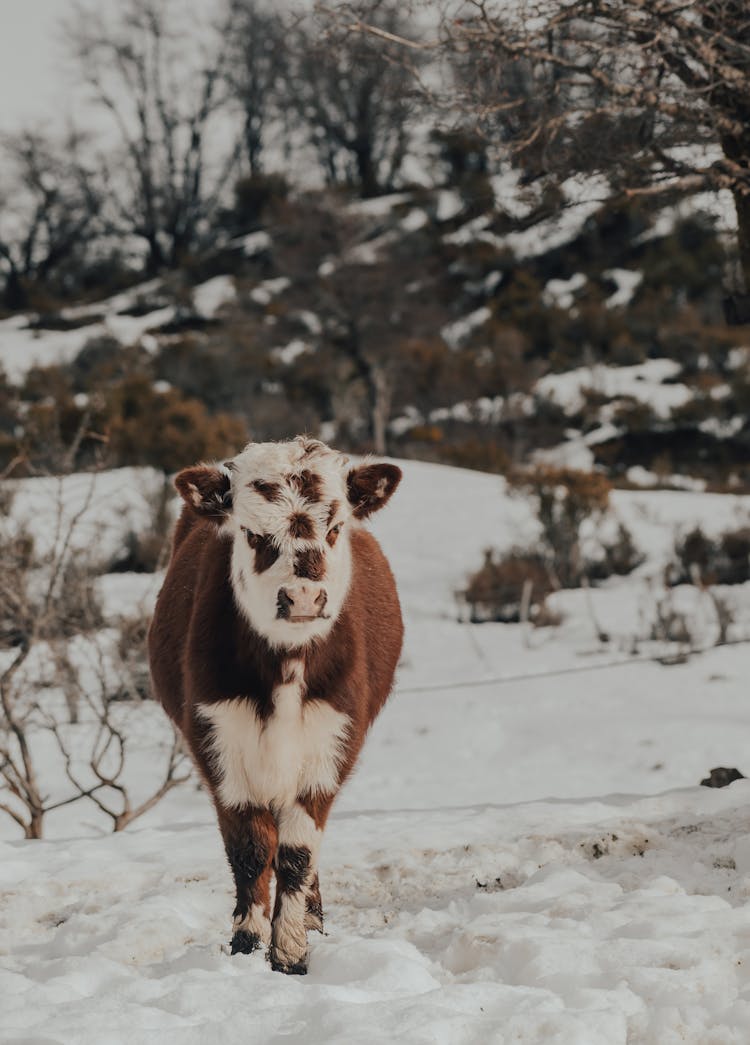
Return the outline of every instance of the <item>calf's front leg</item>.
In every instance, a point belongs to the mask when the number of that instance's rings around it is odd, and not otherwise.
[[[322,908],[318,883],[318,857],[322,831],[332,799],[327,799],[325,803],[300,801],[280,812],[277,820],[279,841],[276,859],[276,898],[273,920],[270,958],[273,968],[286,973],[303,974],[307,972],[307,929],[323,930]]]
[[[236,892],[231,953],[250,953],[260,947],[269,945],[271,939],[270,902],[270,879],[278,842],[278,831],[273,815],[266,809],[247,807],[240,809],[230,809],[217,805],[218,817],[228,859],[235,880]]]

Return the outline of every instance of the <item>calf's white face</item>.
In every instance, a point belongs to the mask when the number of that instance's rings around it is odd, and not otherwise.
[[[238,456],[222,465],[203,465],[181,471],[174,482],[189,509],[218,523],[222,534],[232,540],[231,579],[236,604],[252,627],[274,647],[297,647],[328,633],[344,605],[351,578],[350,529],[387,502],[401,479],[401,472],[395,465],[376,463],[350,468],[347,457],[318,441],[301,437],[288,442],[249,444]]]

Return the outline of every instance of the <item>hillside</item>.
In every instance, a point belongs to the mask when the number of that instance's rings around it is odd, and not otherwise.
[[[719,287],[733,224],[727,194],[700,194],[675,203],[615,204],[595,178],[570,178],[553,208],[513,168],[459,188],[415,189],[356,203],[324,191],[270,198],[252,231],[233,237],[180,272],[134,286],[100,301],[0,319],[0,361],[6,373],[0,420],[0,464],[18,475],[26,469],[153,464],[171,471],[188,459],[225,454],[245,438],[282,438],[301,428],[352,451],[371,450],[500,472],[536,461],[602,469],[619,484],[673,486],[690,477],[712,489],[743,490],[747,485],[748,334],[746,328],[726,325]]]

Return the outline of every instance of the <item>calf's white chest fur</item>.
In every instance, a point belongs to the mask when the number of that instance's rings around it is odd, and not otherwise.
[[[198,713],[212,724],[207,742],[219,777],[218,794],[224,806],[238,808],[248,805],[279,808],[289,807],[300,795],[330,793],[337,791],[339,770],[349,725],[349,717],[320,699],[303,702],[304,684],[302,661],[293,661],[285,665],[285,680],[273,692],[273,712],[265,721],[258,716],[251,701],[240,697],[210,704],[198,705]]]

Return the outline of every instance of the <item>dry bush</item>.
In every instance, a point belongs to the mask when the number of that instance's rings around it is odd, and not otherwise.
[[[532,619],[541,612],[546,597],[554,588],[544,556],[519,549],[515,549],[503,556],[486,549],[484,562],[481,568],[469,577],[466,589],[461,594],[462,600],[470,607],[470,622],[495,621],[506,623],[517,622],[522,619],[524,598],[528,607],[528,616]]]
[[[94,480],[75,513],[66,519],[61,494],[48,522],[57,536],[53,552],[43,557],[36,556],[30,535],[7,528],[0,531],[0,638],[4,649],[0,649],[0,810],[11,818],[28,838],[42,838],[44,819],[49,812],[85,799],[92,802],[111,819],[114,830],[120,830],[185,779],[184,757],[175,733],[163,766],[157,766],[157,780],[148,795],[132,801],[126,774],[129,747],[128,724],[117,706],[148,696],[143,622],[127,622],[119,635],[106,627],[94,584],[96,569],[94,557],[75,551],[77,530],[91,502]],[[63,763],[69,787],[52,794],[46,784],[50,763],[49,737],[54,738],[58,759]]]
[[[691,650],[697,645],[697,637],[694,633],[687,615],[675,606],[671,593],[667,592],[663,597],[657,600],[653,619],[651,624],[650,639],[658,641],[676,643]]]
[[[629,574],[645,561],[645,555],[636,545],[631,532],[624,523],[619,522],[615,539],[611,542],[602,544],[603,557],[599,560],[586,562],[586,574],[591,581],[603,580],[613,575],[624,576]]]
[[[586,573],[586,563],[582,552],[580,530],[583,522],[591,518],[601,518],[608,508],[611,485],[602,474],[569,469],[538,467],[533,469],[513,473],[509,478],[510,489],[531,500],[542,531],[542,540],[550,574],[557,587],[577,587]]]
[[[742,527],[724,532],[714,537],[708,537],[700,526],[696,526],[689,532],[676,538],[674,548],[674,557],[667,570],[667,579],[670,584],[697,583],[704,585],[722,584],[726,585],[739,584],[750,580],[750,527]]]
[[[438,459],[442,462],[459,467],[504,475],[508,473],[511,467],[511,459],[508,452],[498,442],[489,429],[486,437],[470,436],[440,443]]]
[[[234,187],[234,206],[224,218],[225,223],[236,231],[247,231],[255,229],[267,210],[272,210],[289,197],[290,187],[285,176],[281,173],[269,172],[271,173],[258,173],[238,179]]]
[[[140,375],[134,375],[117,384],[108,394],[106,407],[108,447],[112,465],[148,465],[172,472],[188,461],[220,458],[233,452],[248,441],[247,429],[241,419],[225,413],[210,415],[203,403],[196,399],[187,399],[176,389],[160,392],[156,391],[149,379]]]

